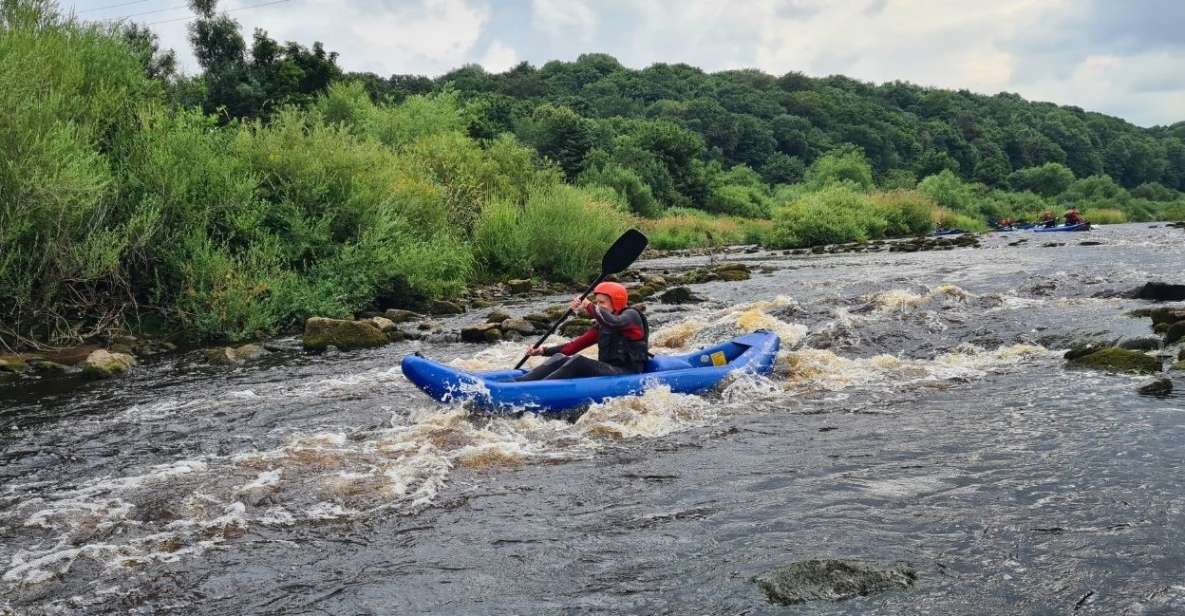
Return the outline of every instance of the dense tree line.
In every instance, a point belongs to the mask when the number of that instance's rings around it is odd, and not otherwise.
[[[924,178],[949,171],[962,180],[995,189],[1027,191],[1052,199],[1077,179],[1109,177],[1119,188],[1158,194],[1162,200],[1179,199],[1185,188],[1185,121],[1168,127],[1142,128],[1115,117],[1071,107],[1029,101],[1009,92],[991,96],[893,82],[877,85],[838,76],[814,78],[793,71],[777,77],[753,69],[709,73],[685,64],[656,64],[641,70],[628,69],[607,54],[584,54],[573,62],[551,61],[538,68],[525,62],[496,75],[472,64],[432,79],[421,75],[380,76],[369,73],[344,73],[318,42],[310,50],[294,42],[281,45],[258,30],[249,49],[232,20],[215,12],[214,0],[192,0],[199,18],[191,26],[191,41],[204,73],[177,83],[178,100],[230,118],[265,118],[284,104],[304,104],[335,80],[360,81],[376,103],[397,103],[409,97],[448,90],[456,93],[468,109],[470,137],[488,141],[508,132],[558,164],[572,183],[610,185],[626,196],[635,212],[652,216],[669,206],[746,216],[769,216],[771,205],[754,192],[754,181],[769,186],[802,182],[807,169],[827,152],[854,147],[861,151],[871,167],[876,185],[887,189],[915,187]],[[757,173],[729,173],[739,165]]]

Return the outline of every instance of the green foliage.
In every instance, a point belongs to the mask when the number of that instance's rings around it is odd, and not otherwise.
[[[599,271],[601,255],[625,228],[625,219],[612,204],[595,198],[595,193],[569,186],[553,185],[538,188],[532,192],[522,206],[503,201],[491,203],[481,214],[474,229],[474,244],[476,257],[488,275],[508,274],[514,276],[539,275],[561,280],[584,281]]]
[[[1055,162],[1051,162],[1040,166],[1017,170],[1008,176],[1008,182],[1014,191],[1028,191],[1047,198],[1055,197],[1065,191],[1075,180],[1073,172],[1066,166]]]
[[[936,216],[939,208],[935,202],[917,191],[896,190],[889,192],[876,193],[870,196],[870,200],[887,222],[884,232],[886,236],[898,236],[925,235],[934,230]]]
[[[635,171],[614,163],[608,163],[598,167],[588,169],[579,176],[578,183],[582,185],[599,185],[609,187],[616,191],[625,202],[630,211],[640,216],[652,218],[659,216],[662,212],[662,208],[650,188]]]
[[[663,217],[645,224],[644,228],[650,240],[650,246],[657,249],[679,249],[697,247],[711,247],[738,244],[756,244],[764,242],[772,226],[769,221],[723,216],[714,216],[698,210],[690,209],[671,209]]]
[[[883,237],[889,225],[883,215],[867,196],[844,184],[836,184],[817,192],[809,193],[794,203],[775,212],[773,229],[766,244],[773,248],[797,248],[817,245],[861,241]]]
[[[984,232],[988,230],[988,226],[982,219],[946,210],[940,210],[937,217],[937,226],[944,229],[958,229],[967,232]]]
[[[950,170],[945,170],[940,173],[925,178],[918,186],[918,191],[930,198],[940,206],[960,213],[969,214],[975,212],[974,196],[969,186]]]
[[[805,183],[812,188],[819,189],[835,183],[848,183],[860,190],[868,190],[874,187],[871,167],[868,163],[863,152],[858,149],[849,147],[834,150],[816,160],[807,170],[805,176]]]
[[[1081,216],[1093,224],[1122,224],[1128,222],[1127,216],[1123,211],[1116,209],[1098,208],[1083,211]]]

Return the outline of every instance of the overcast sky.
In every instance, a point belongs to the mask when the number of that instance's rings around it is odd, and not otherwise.
[[[796,70],[813,76],[840,74],[877,83],[894,80],[987,93],[1011,91],[1030,99],[1052,101],[1116,115],[1143,126],[1185,121],[1185,0],[676,0],[222,0],[219,6],[241,23],[248,38],[253,28],[265,28],[274,39],[311,45],[315,40],[340,53],[339,65],[348,70],[436,75],[469,62],[498,73],[524,60],[538,66],[551,59],[571,60],[586,52],[608,52],[629,67],[641,68],[656,62],[685,62],[709,71],[753,67],[777,75]],[[65,0],[62,5],[91,20],[124,17],[151,25],[166,46],[177,50],[187,72],[196,69],[186,41],[185,0]]]

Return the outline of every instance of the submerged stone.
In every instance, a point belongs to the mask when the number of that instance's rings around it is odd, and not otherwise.
[[[818,600],[837,601],[894,590],[906,589],[913,585],[917,578],[915,570],[907,564],[881,569],[863,561],[851,560],[808,560],[777,569],[755,576],[753,580],[771,602],[783,605],[789,605]]]
[[[1159,378],[1138,388],[1138,393],[1145,395],[1158,396],[1165,396],[1172,393],[1173,389],[1173,382],[1168,378]]]
[[[1161,339],[1154,337],[1141,337],[1137,338],[1127,339],[1120,342],[1118,346],[1123,349],[1143,351],[1149,351],[1158,350],[1161,346]]]
[[[1169,326],[1165,332],[1165,344],[1173,344],[1185,338],[1185,321],[1179,321]]]
[[[1066,358],[1070,366],[1075,367],[1103,370],[1113,372],[1142,373],[1156,373],[1161,371],[1161,362],[1158,358],[1150,356],[1138,351],[1123,349],[1116,347],[1111,347],[1079,355],[1072,356],[1068,352]]]
[[[1169,301],[1185,301],[1185,285],[1160,282],[1149,282],[1135,292],[1135,298],[1158,302]]]

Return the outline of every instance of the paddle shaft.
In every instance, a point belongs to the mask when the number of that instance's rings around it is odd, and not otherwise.
[[[574,314],[570,307],[562,317],[555,321],[549,328],[536,342],[533,346],[537,347],[541,346],[546,339],[555,332],[561,323]],[[592,293],[596,286],[602,282],[609,274],[603,272],[588,288],[580,297],[582,300]],[[520,369],[531,355],[524,355],[515,366],[515,370]]]

